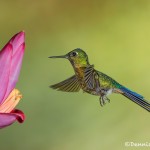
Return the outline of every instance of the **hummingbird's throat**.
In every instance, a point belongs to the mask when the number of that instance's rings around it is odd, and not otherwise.
[[[87,60],[77,59],[73,59],[75,60],[71,60],[71,62],[72,66],[76,68],[85,67],[89,66],[89,62]]]

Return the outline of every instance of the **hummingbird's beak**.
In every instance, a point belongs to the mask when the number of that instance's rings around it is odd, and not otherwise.
[[[51,56],[47,58],[66,58],[67,60],[68,56],[69,55],[63,55],[59,56]]]

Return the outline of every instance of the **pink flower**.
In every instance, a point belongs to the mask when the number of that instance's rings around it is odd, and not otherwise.
[[[24,32],[20,32],[12,37],[10,40],[4,47],[0,52],[0,128],[3,128],[10,125],[16,121],[16,120],[21,123],[23,122],[25,118],[24,114],[21,110],[15,109],[15,107],[18,103],[22,96],[19,91],[20,90],[15,89],[16,84],[18,79],[22,63],[23,56],[24,54],[25,44],[24,40],[25,36],[25,33]]]

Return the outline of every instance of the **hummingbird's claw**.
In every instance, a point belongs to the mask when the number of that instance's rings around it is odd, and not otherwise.
[[[110,98],[109,100],[105,95],[103,97],[102,95],[99,99],[100,105],[103,107],[106,103],[107,102],[111,103],[110,102]]]

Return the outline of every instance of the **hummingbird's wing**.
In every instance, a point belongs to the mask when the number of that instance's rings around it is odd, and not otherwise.
[[[95,66],[91,65],[85,69],[84,74],[84,80],[86,84],[89,89],[94,89],[95,87],[95,74],[94,67]]]
[[[75,75],[74,75],[69,78],[61,82],[50,86],[51,88],[56,89],[60,91],[71,92],[78,92],[80,89],[80,85]]]

